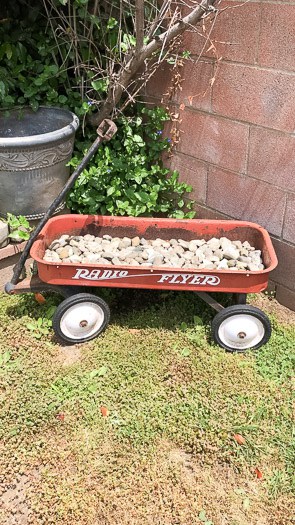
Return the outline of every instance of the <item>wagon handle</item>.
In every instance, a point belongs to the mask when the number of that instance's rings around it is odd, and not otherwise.
[[[114,122],[109,119],[106,119],[102,121],[102,122],[99,126],[96,131],[99,137],[104,141],[109,141],[117,131],[117,127]]]
[[[97,129],[97,134],[98,136],[91,146],[79,165],[67,181],[65,185],[59,194],[54,200],[32,233],[17,263],[14,268],[12,277],[10,282],[6,283],[5,288],[6,293],[13,294],[14,288],[18,281],[23,269],[31,248],[33,244],[46,222],[50,219],[61,202],[67,193],[73,186],[75,182],[93,156],[97,151],[102,142],[109,141],[117,131],[116,125],[110,119],[104,119]]]

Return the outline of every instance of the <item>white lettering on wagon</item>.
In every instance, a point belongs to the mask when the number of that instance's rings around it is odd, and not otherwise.
[[[136,278],[147,277],[159,277],[157,283],[176,284],[201,285],[201,286],[208,285],[215,286],[220,283],[220,277],[213,275],[198,274],[166,273],[161,273],[129,274],[129,271],[125,270],[102,270],[96,269],[90,270],[82,268],[76,268],[76,274],[71,278],[77,280],[82,279],[96,281],[104,281],[112,279]]]

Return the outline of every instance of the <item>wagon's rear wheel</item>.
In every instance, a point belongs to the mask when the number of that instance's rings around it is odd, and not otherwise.
[[[110,311],[107,303],[97,296],[87,293],[79,293],[65,299],[56,309],[53,319],[53,329],[58,340],[63,343],[69,344],[82,343],[93,339],[103,332],[109,323],[110,315]]]
[[[271,325],[268,317],[259,309],[250,305],[235,305],[223,309],[215,316],[212,322],[211,332],[213,340],[220,346],[231,352],[242,352],[248,349],[257,349],[268,342],[271,335]]]

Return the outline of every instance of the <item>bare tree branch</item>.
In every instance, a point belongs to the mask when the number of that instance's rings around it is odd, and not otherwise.
[[[136,0],[135,5],[135,23],[136,45],[136,52],[139,53],[143,47],[144,43],[144,30],[145,26],[144,13],[144,0]]]
[[[91,116],[90,122],[95,125],[99,125],[104,119],[111,115],[114,109],[119,102],[124,92],[128,87],[131,80],[141,68],[146,60],[152,57],[156,51],[163,47],[167,47],[176,37],[180,35],[189,27],[194,26],[206,15],[211,11],[214,10],[213,6],[216,0],[202,0],[190,13],[178,21],[161,34],[155,37],[148,44],[143,45],[142,49],[135,53],[131,51],[126,58],[125,62],[121,67],[119,72],[110,84],[106,99],[103,103],[98,114]]]

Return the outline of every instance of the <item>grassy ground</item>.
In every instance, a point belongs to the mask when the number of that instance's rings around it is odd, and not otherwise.
[[[191,293],[163,293],[120,291],[109,293],[106,289],[105,297],[111,305],[112,321],[104,336],[80,347],[61,347],[53,340],[49,320],[59,299],[51,296],[45,305],[38,305],[32,296],[0,297],[0,390],[2,414],[0,456],[1,469],[0,510],[0,525],[134,525],[257,525],[286,525],[292,522],[292,498],[294,458],[294,442],[292,438],[292,377],[294,369],[295,323],[285,314],[278,322],[272,313],[274,332],[271,342],[255,354],[231,355],[209,344],[209,324],[213,313]],[[270,308],[268,299],[251,299],[266,310]],[[238,432],[246,442],[240,446],[233,437]],[[110,415],[103,417],[100,407],[106,407]]]

